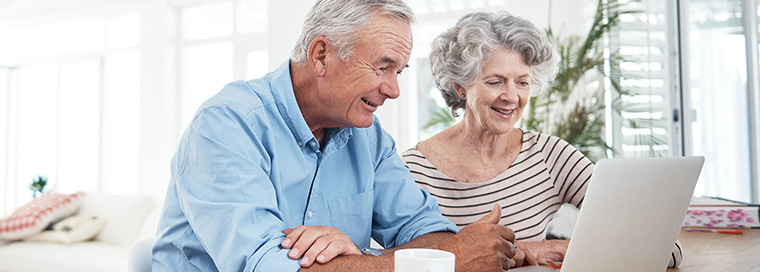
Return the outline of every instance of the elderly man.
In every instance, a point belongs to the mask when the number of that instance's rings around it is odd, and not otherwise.
[[[515,254],[513,231],[496,224],[500,215],[496,210],[476,224],[460,230],[442,216],[434,199],[416,186],[399,157],[392,138],[383,130],[373,114],[385,101],[399,96],[397,77],[407,65],[412,47],[411,23],[414,19],[411,10],[400,0],[319,0],[307,15],[301,36],[291,59],[263,78],[231,83],[203,104],[184,133],[171,165],[172,174],[153,250],[153,271],[391,271],[393,266],[392,251],[401,247],[425,247],[446,250],[456,254],[457,271],[504,271]],[[361,254],[370,244],[371,237],[387,249],[381,254]]]

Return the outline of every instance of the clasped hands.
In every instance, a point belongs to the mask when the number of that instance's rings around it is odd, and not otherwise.
[[[498,224],[501,217],[501,208],[495,204],[493,210],[487,215],[476,222],[461,229],[458,234],[452,235],[433,245],[430,248],[448,251],[456,254],[456,261],[457,271],[504,271],[511,267],[537,264],[536,257],[528,251],[524,251],[514,246],[515,235],[511,229]],[[328,226],[306,226],[302,225],[293,229],[289,228],[283,231],[286,236],[282,244],[283,248],[290,249],[288,256],[293,259],[301,258],[300,265],[307,268],[315,263],[324,264],[341,255],[361,255],[362,253],[349,237],[336,228]]]

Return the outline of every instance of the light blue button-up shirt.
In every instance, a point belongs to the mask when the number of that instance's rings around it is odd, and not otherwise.
[[[456,226],[441,215],[436,202],[429,194],[417,187],[397,154],[394,141],[381,127],[376,118],[369,128],[335,128],[326,130],[326,145],[322,150],[302,116],[295,98],[289,71],[289,62],[285,62],[277,70],[258,80],[233,82],[203,104],[184,133],[171,165],[171,177],[153,250],[153,271],[298,271],[300,264],[286,256],[289,250],[279,246],[284,239],[283,230],[301,225],[323,225],[337,227],[361,248],[370,246],[370,236],[385,247],[396,247],[424,234],[440,231],[457,232]]]

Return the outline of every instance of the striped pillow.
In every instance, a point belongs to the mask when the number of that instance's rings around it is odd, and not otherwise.
[[[16,210],[8,217],[0,220],[0,239],[7,240],[16,240],[40,233],[52,222],[58,219],[72,215],[78,211],[83,193],[79,192],[74,194],[63,194],[49,193],[34,199]]]

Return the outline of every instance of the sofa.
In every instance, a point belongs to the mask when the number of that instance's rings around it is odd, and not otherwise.
[[[76,215],[99,219],[104,223],[97,234],[92,238],[86,241],[66,243],[24,240],[8,241],[0,241],[0,271],[16,272],[35,271],[55,271],[59,272],[72,271],[82,272],[91,271],[96,272],[121,271],[127,271],[128,252],[131,245],[137,241],[155,236],[155,234],[162,204],[147,195],[122,195],[102,193],[83,193],[78,204],[78,209],[67,216]]]

